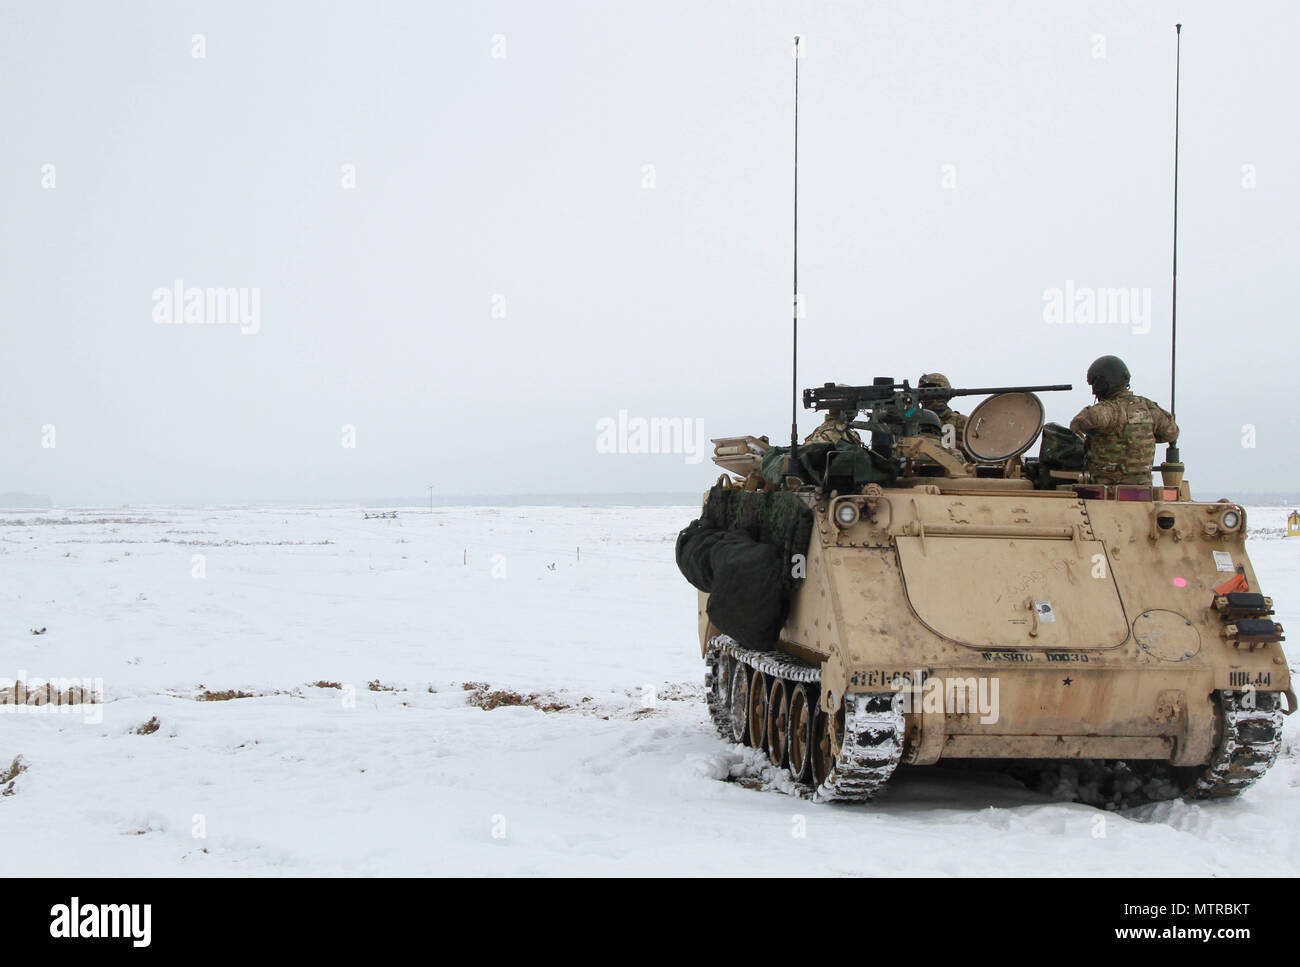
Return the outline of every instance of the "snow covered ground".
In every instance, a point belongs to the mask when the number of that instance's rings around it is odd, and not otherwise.
[[[99,875],[514,874],[1187,875],[1300,873],[1298,722],[1288,719],[1284,756],[1264,781],[1235,803],[1168,803],[1112,814],[1030,793],[1005,776],[937,769],[902,772],[876,804],[821,806],[726,779],[755,772],[752,755],[716,739],[703,707],[694,592],[675,571],[672,541],[697,508],[463,508],[399,510],[396,519],[364,519],[359,509],[104,509],[0,514],[0,680],[91,679],[107,699],[101,707],[0,713],[0,874]],[[1284,508],[1253,508],[1251,556],[1284,625],[1300,629],[1300,539],[1283,540]],[[499,691],[532,699],[529,705],[496,705]]]

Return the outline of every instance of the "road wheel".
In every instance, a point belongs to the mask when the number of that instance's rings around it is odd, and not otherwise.
[[[757,749],[764,750],[767,744],[767,727],[768,687],[763,673],[755,668],[749,681],[748,721],[748,732],[749,744]]]
[[[789,707],[786,683],[781,678],[774,678],[768,695],[767,736],[767,745],[770,761],[778,768],[784,765],[789,741]]]

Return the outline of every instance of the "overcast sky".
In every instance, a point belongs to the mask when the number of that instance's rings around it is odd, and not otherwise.
[[[1193,493],[1215,498],[1236,490],[1295,489],[1296,259],[1300,222],[1295,2],[859,3],[103,3],[0,0],[0,489],[48,494],[56,503],[350,499],[439,493],[702,491],[718,471],[685,455],[599,453],[601,419],[686,418],[710,436],[789,433],[792,34],[802,34],[800,168],[801,386],[943,371],[958,385],[1074,382],[1075,391],[1046,397],[1049,419],[1065,423],[1089,398],[1083,373],[1097,354],[1126,358],[1137,390],[1168,407],[1175,21],[1183,21],[1178,420]],[[177,279],[187,288],[241,288],[255,313],[242,325],[185,323],[183,307],[166,305]],[[1138,289],[1135,311],[1119,322],[1051,321],[1052,290]],[[801,410],[802,433],[819,419]]]

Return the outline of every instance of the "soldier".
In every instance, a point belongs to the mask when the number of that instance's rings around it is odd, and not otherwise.
[[[849,424],[856,413],[845,414],[838,410],[828,410],[823,422],[804,440],[804,444],[823,443],[839,444],[844,442],[848,442],[862,447],[861,438]]]
[[[939,399],[924,402],[924,408],[938,415],[941,426],[953,426],[953,434],[950,449],[964,451],[962,447],[963,434],[967,423],[967,416],[952,409],[947,400]],[[940,373],[930,373],[922,375],[918,381],[918,387],[936,387],[951,388],[951,384],[947,377]]]
[[[1093,479],[1098,483],[1151,486],[1151,468],[1157,442],[1175,443],[1180,432],[1171,415],[1149,399],[1134,394],[1129,390],[1130,373],[1123,360],[1109,354],[1094,361],[1087,371],[1087,380],[1099,402],[1080,411],[1070,423],[1070,429],[1087,440],[1087,467]]]

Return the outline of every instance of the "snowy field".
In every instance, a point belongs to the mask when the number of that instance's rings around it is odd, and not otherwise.
[[[1040,797],[1001,775],[933,769],[901,772],[873,805],[818,805],[730,780],[757,772],[751,755],[716,738],[704,710],[693,591],[674,568],[672,541],[697,508],[408,508],[392,519],[364,519],[358,509],[131,509],[0,513],[0,682],[90,678],[106,699],[100,706],[0,714],[0,875],[626,874],[1069,875],[1293,875],[1300,871],[1298,721],[1288,718],[1284,757],[1262,782],[1238,801],[1208,804],[1166,803],[1115,814]],[[1284,540],[1285,509],[1253,508],[1251,557],[1287,628],[1300,628],[1300,539]]]

